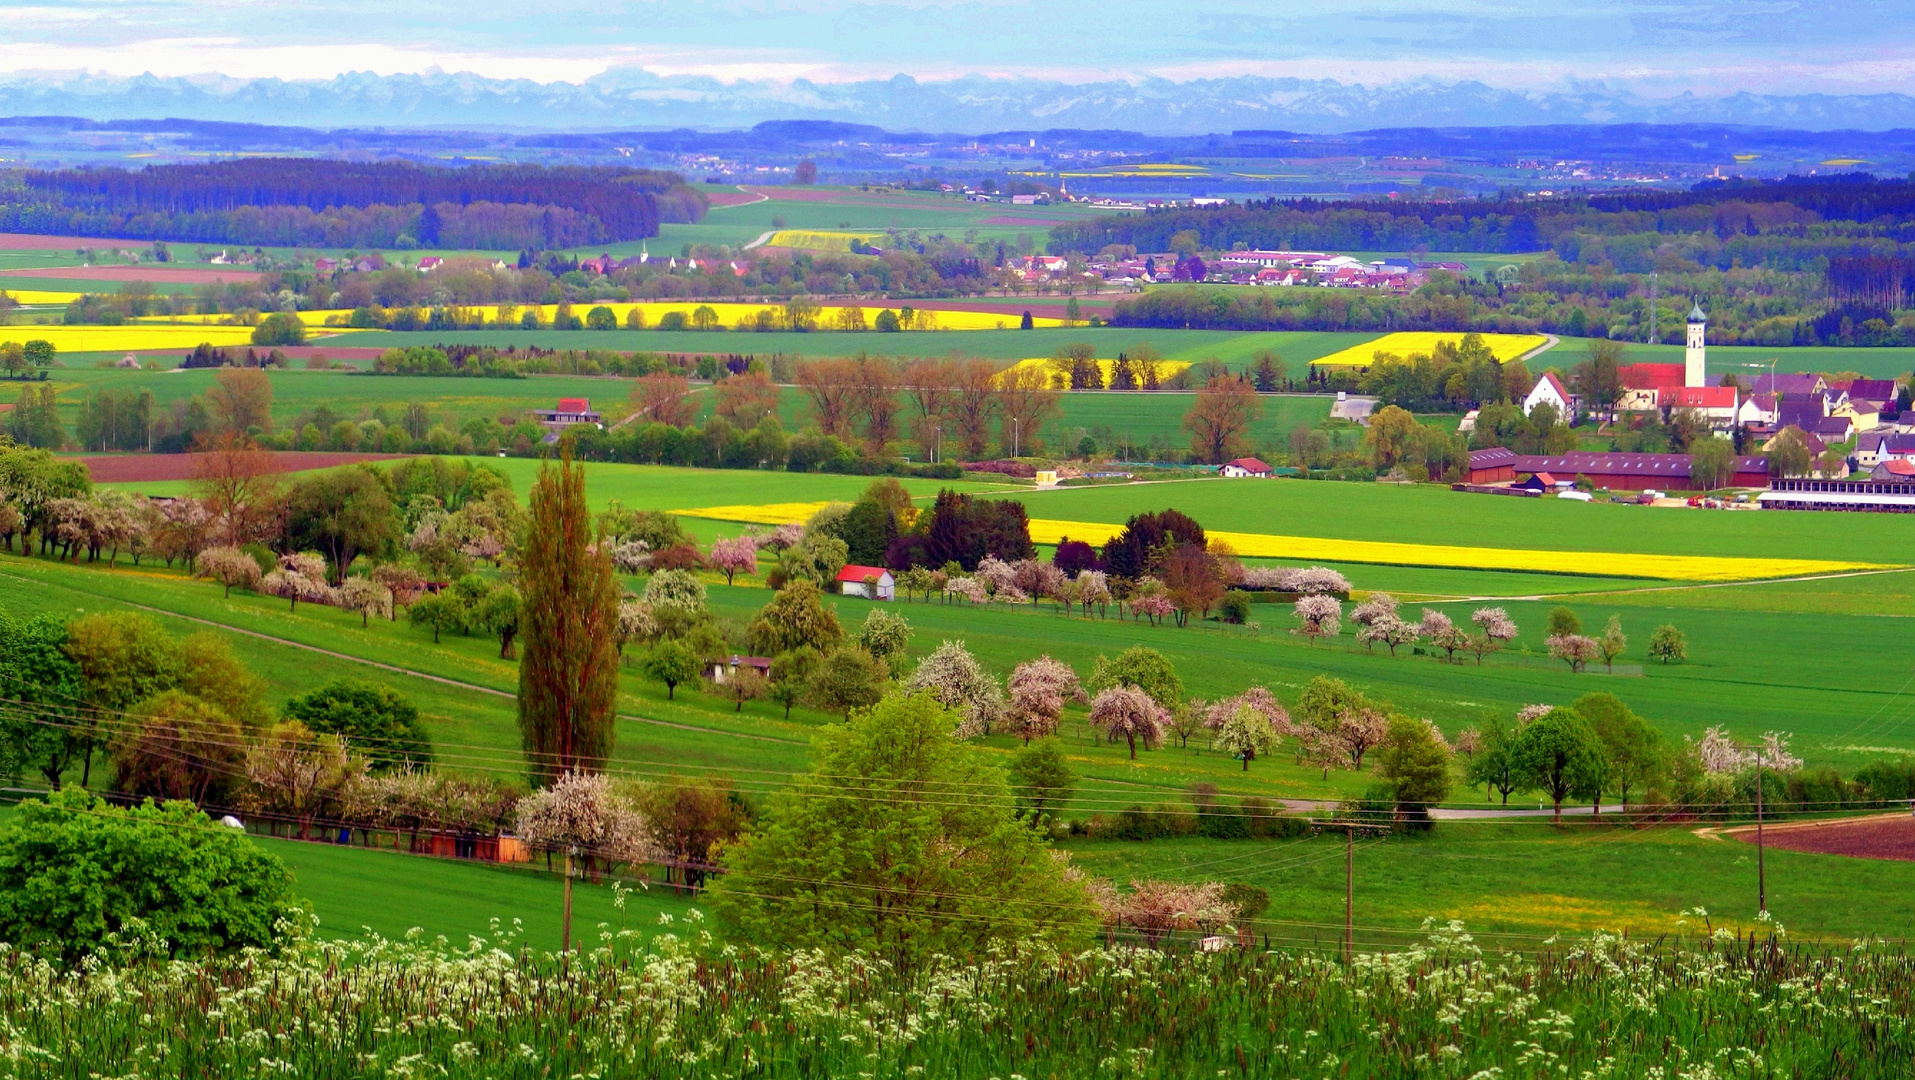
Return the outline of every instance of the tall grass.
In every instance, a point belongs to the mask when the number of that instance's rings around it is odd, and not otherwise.
[[[1806,948],[1727,935],[1649,945],[1604,935],[1530,955],[1486,955],[1457,924],[1436,928],[1418,947],[1358,957],[1348,966],[1308,952],[1231,950],[1210,954],[1111,947],[1068,956],[1010,952],[900,972],[870,958],[767,954],[713,943],[693,918],[686,935],[603,931],[599,948],[564,959],[521,949],[510,932],[457,947],[438,941],[297,942],[285,952],[205,964],[153,962],[133,940],[115,958],[64,972],[17,953],[0,954],[0,1077],[440,1076],[911,1077],[1483,1077],[1602,1076],[1692,1080],[1753,1076],[1905,1077],[1915,1057],[1909,1022],[1915,965],[1903,950]]]

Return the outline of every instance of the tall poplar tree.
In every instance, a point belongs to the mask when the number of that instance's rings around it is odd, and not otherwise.
[[[518,700],[520,724],[530,775],[545,784],[568,772],[597,771],[612,752],[617,685],[617,590],[608,551],[593,548],[593,523],[585,497],[583,467],[573,464],[570,440],[564,442],[558,467],[543,466],[530,494],[530,519],[522,556],[523,604],[520,624],[523,644]]]

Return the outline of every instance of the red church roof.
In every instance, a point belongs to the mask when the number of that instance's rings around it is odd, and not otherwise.
[[[1640,390],[1661,390],[1683,387],[1685,380],[1685,365],[1673,363],[1638,363],[1618,366],[1619,383],[1625,388]]]

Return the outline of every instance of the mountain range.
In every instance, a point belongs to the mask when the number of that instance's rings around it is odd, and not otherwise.
[[[902,131],[974,133],[1012,129],[1119,129],[1161,135],[1183,135],[1243,129],[1328,133],[1388,127],[1421,127],[1613,124],[1735,124],[1813,131],[1915,128],[1915,96],[1894,93],[1651,97],[1607,83],[1577,83],[1550,90],[1515,90],[1473,81],[1415,79],[1372,86],[1328,80],[1243,76],[1175,82],[1161,79],[1083,83],[977,76],[923,83],[907,76],[851,82],[717,80],[701,76],[660,76],[639,68],[616,68],[569,83],[490,78],[464,72],[386,75],[349,72],[325,81],[27,73],[0,75],[0,116],[159,117],[291,125],[436,126],[584,130],[684,127],[734,128],[770,119],[846,120]]]

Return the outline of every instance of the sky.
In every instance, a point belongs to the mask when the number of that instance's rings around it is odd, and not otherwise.
[[[1254,75],[1382,84],[1411,79],[1474,80],[1517,90],[1599,85],[1651,95],[1915,93],[1915,0],[1333,0],[908,0],[879,4],[843,0],[616,2],[608,0],[376,0],[0,0],[0,74],[69,73],[322,80],[347,73],[418,74],[435,70],[541,82],[577,82],[619,67],[733,80],[834,82],[908,75],[923,81],[975,74],[1079,82]]]

